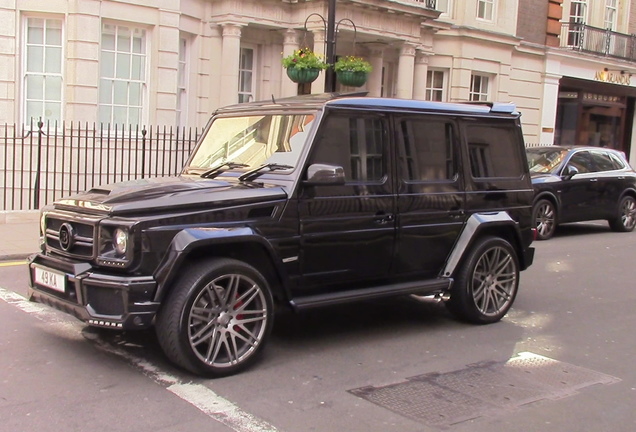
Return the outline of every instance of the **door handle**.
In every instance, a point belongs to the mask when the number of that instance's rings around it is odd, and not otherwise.
[[[598,182],[598,179],[597,178],[594,178],[590,179],[590,182]]]
[[[457,209],[459,210],[450,210],[449,212],[449,216],[453,218],[460,218],[464,216],[465,215],[465,211],[461,209]]]

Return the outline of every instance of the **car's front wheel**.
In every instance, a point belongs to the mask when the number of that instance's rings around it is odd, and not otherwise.
[[[636,199],[631,196],[624,196],[619,203],[617,214],[614,219],[609,220],[610,228],[615,231],[620,232],[629,232],[633,230],[636,225]]]
[[[215,259],[201,261],[187,267],[164,302],[157,316],[156,330],[160,344],[168,358],[185,369],[203,376],[224,376],[239,372],[254,362],[266,343],[273,324],[273,299],[266,280],[254,267],[235,259]]]
[[[538,240],[546,240],[552,237],[556,228],[556,210],[554,205],[551,201],[544,199],[540,199],[535,205],[533,209],[533,218],[536,227]]]
[[[516,252],[509,242],[501,238],[488,236],[479,239],[470,251],[456,277],[451,290],[451,296],[446,305],[450,312],[460,319],[477,324],[485,324],[499,321],[508,311],[511,307],[517,294],[519,279],[519,264]]]

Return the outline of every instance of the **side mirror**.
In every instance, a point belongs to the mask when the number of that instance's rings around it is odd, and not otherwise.
[[[572,178],[575,175],[579,173],[579,171],[575,166],[569,165],[566,168],[564,178],[568,180]]]
[[[345,176],[343,167],[339,166],[323,164],[311,164],[307,170],[307,178],[304,182],[304,184],[311,185],[345,185]]]

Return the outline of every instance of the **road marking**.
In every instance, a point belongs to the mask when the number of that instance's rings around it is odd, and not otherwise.
[[[27,262],[23,260],[24,261],[10,261],[0,262],[0,267],[5,267],[14,266],[25,265]]]
[[[177,377],[162,370],[150,361],[136,356],[120,348],[108,344],[104,341],[98,338],[93,341],[97,347],[109,353],[119,356],[139,369],[147,376],[170,392],[192,405],[211,418],[237,432],[278,432],[275,427],[245,411],[226,399],[220,396],[204,385],[191,382],[184,383]],[[43,305],[30,302],[20,295],[4,288],[0,287],[0,299],[34,316],[38,319],[54,325],[58,325],[60,331],[67,333],[72,324],[65,320],[60,319],[60,316],[67,318],[55,310]]]

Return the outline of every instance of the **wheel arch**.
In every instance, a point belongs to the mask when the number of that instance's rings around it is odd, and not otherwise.
[[[532,264],[532,254],[528,255],[524,246],[523,237],[518,223],[506,212],[496,212],[494,213],[478,213],[471,215],[458,239],[451,253],[441,274],[442,277],[453,277],[460,268],[465,258],[472,247],[478,239],[487,236],[492,236],[505,239],[515,250],[519,261],[520,269],[523,270]],[[533,248],[527,248],[529,251]]]
[[[173,239],[169,248],[155,274],[157,286],[154,300],[160,302],[165,298],[170,291],[172,284],[178,276],[181,270],[191,262],[215,258],[232,258],[245,262],[258,270],[269,283],[274,299],[279,301],[288,297],[286,271],[276,262],[274,249],[269,242],[250,228],[191,229],[186,229],[178,233]]]
[[[554,206],[555,212],[555,220],[557,220],[559,215],[560,209],[560,204],[559,200],[555,194],[549,191],[542,191],[535,194],[533,202],[533,212],[534,214],[534,209],[537,203],[542,200],[546,200],[551,202]]]

